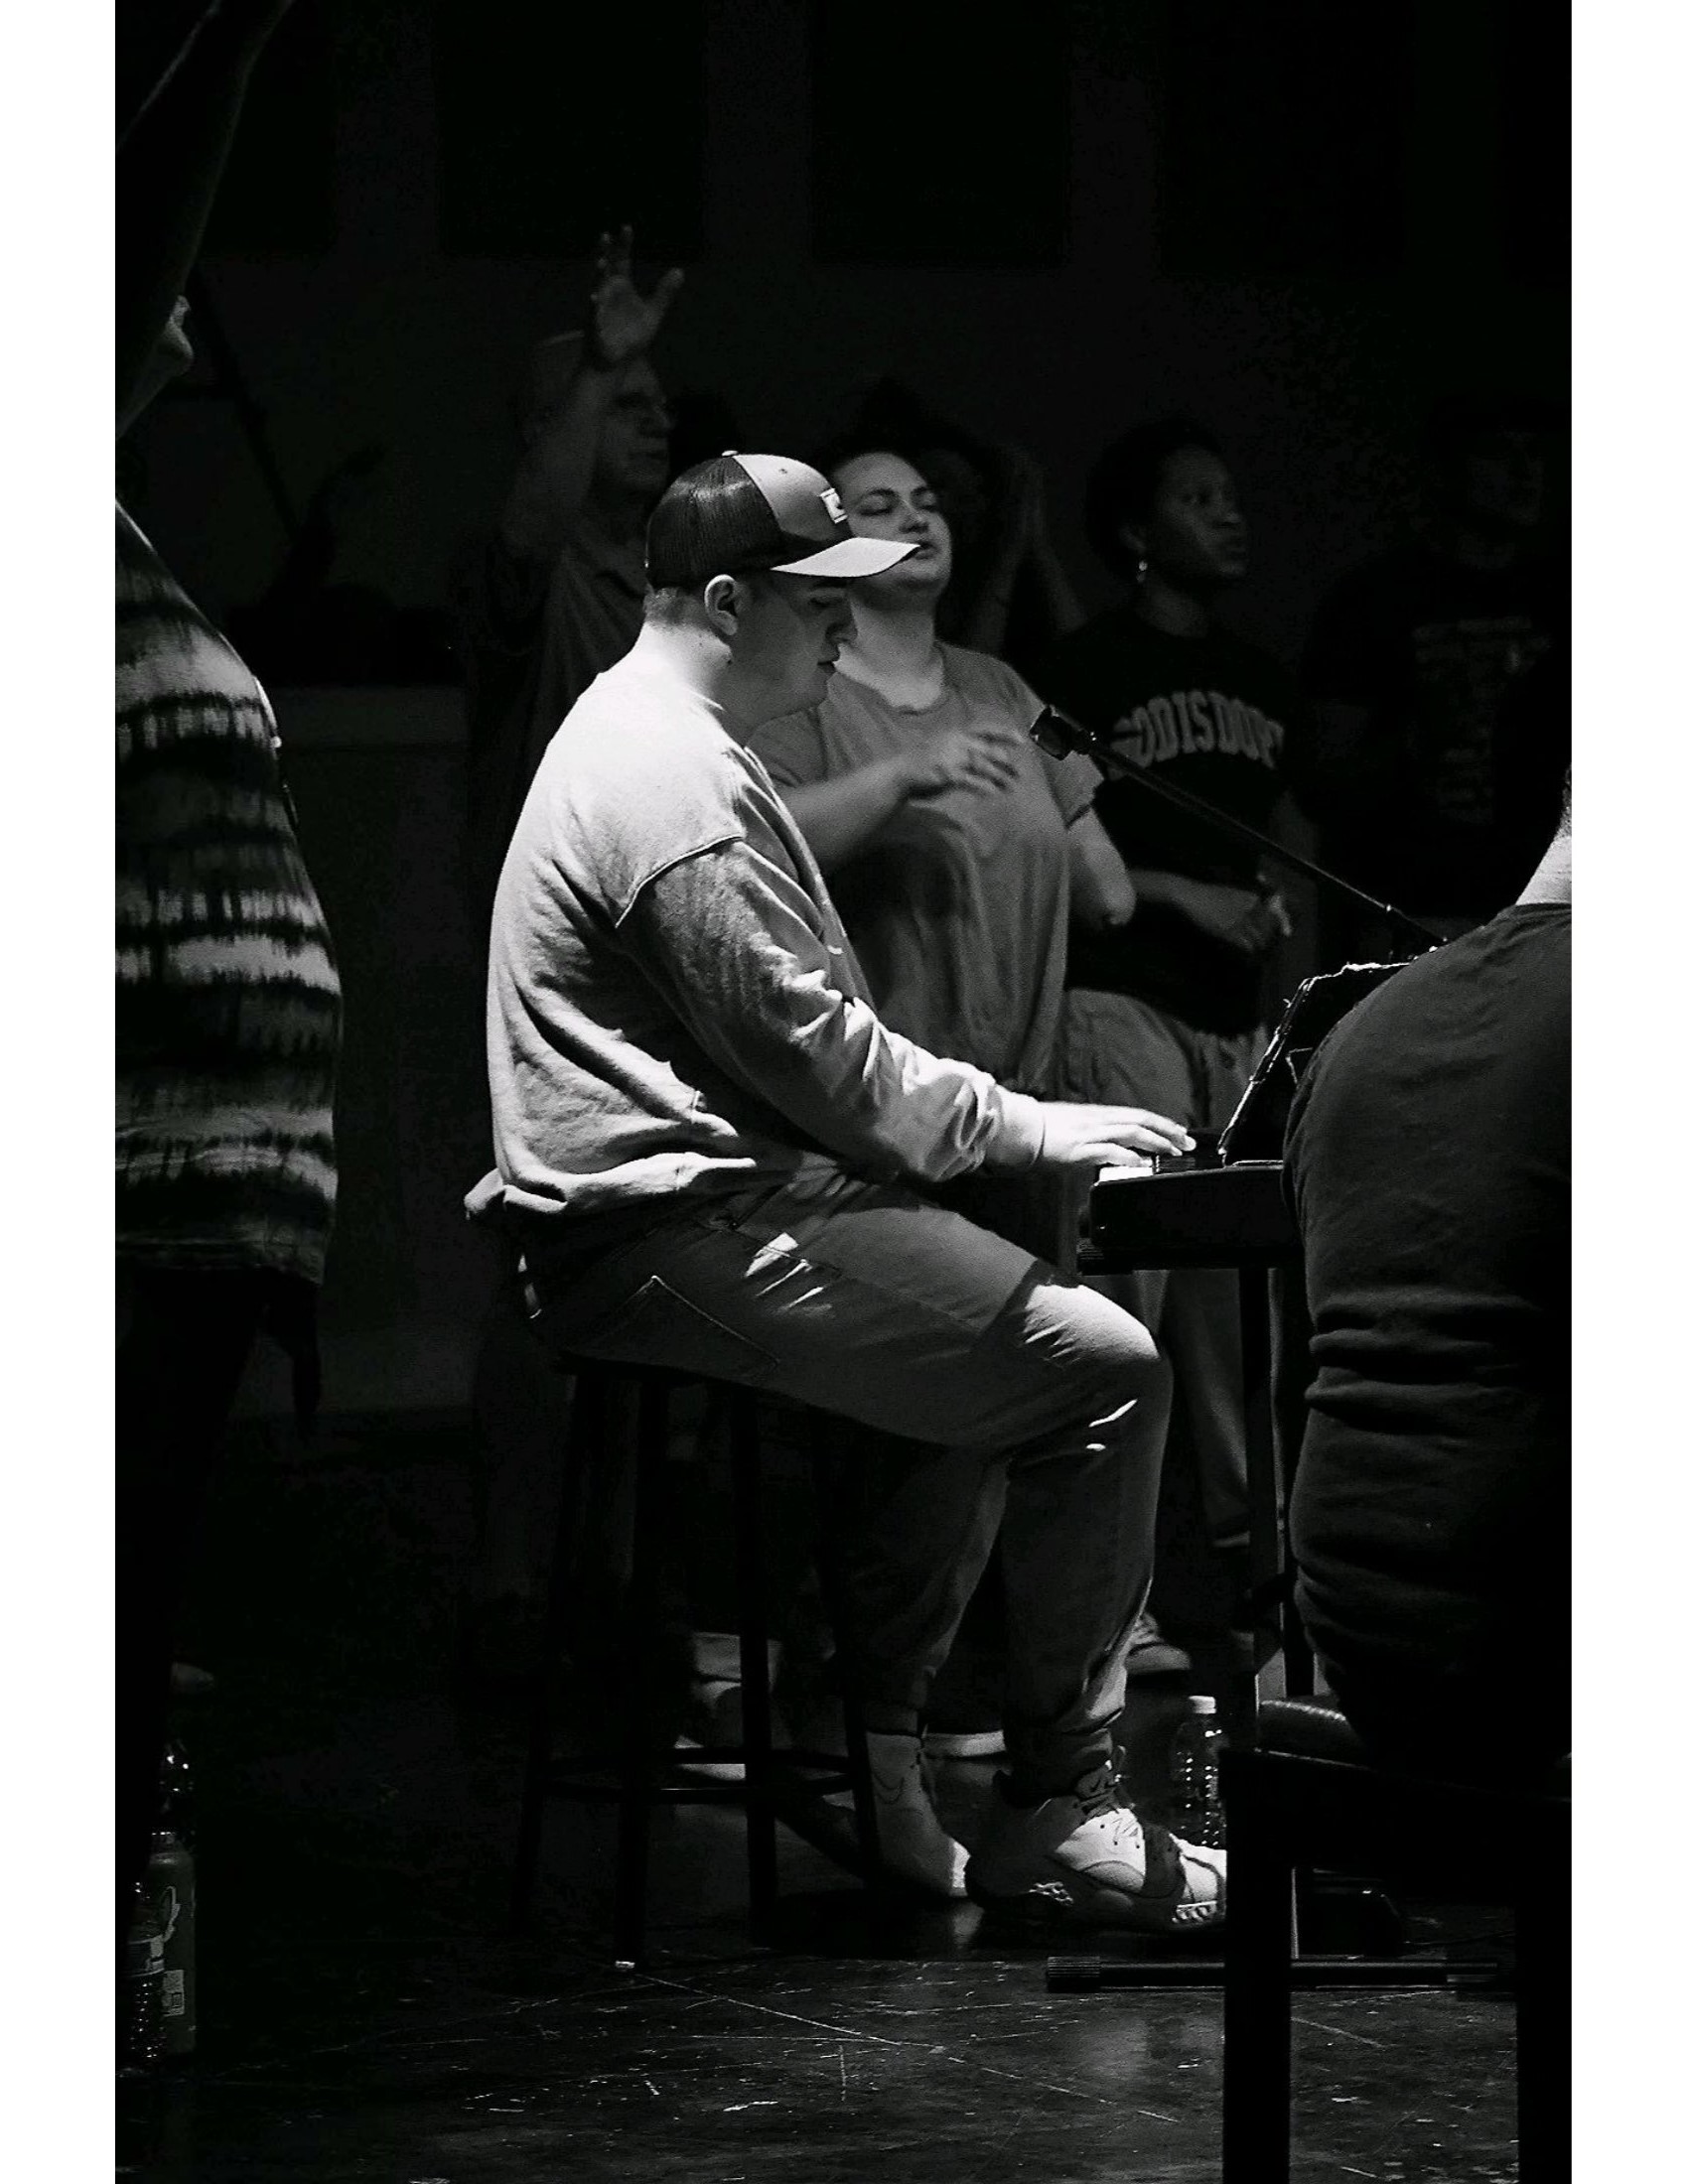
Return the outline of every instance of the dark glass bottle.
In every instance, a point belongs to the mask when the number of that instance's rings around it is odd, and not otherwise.
[[[196,2043],[196,1980],[195,1956],[196,1879],[193,1851],[195,1830],[191,1768],[180,1744],[173,1739],[167,1743],[160,1768],[159,1815],[143,1883],[163,1940],[161,2003],[164,2056],[171,2058],[192,2054]]]
[[[126,2072],[149,2071],[158,2063],[164,2051],[163,1993],[165,1938],[145,1883],[136,1883],[134,1914],[127,1935],[124,1979],[119,2003],[118,2066]]]
[[[170,1828],[161,1826],[152,1839],[152,1847],[143,1885],[162,1939],[161,1999],[163,2053],[172,2058],[193,2054],[196,2043],[195,1922],[195,1868],[193,1856]]]

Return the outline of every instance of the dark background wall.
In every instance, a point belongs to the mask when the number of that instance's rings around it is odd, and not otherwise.
[[[1234,605],[1237,624],[1291,654],[1329,582],[1411,519],[1423,404],[1437,392],[1509,387],[1558,398],[1568,391],[1568,11],[1510,0],[1248,7],[1198,0],[948,5],[945,0],[733,0],[589,12],[523,0],[300,0],[261,68],[204,266],[212,301],[296,501],[352,449],[375,444],[386,458],[347,519],[336,575],[418,611],[443,607],[452,553],[497,498],[511,458],[507,397],[527,344],[582,318],[598,229],[633,218],[642,261],[688,267],[656,360],[667,382],[724,395],[748,445],[802,451],[878,373],[894,371],[971,425],[1030,447],[1048,463],[1055,537],[1089,602],[1108,596],[1077,528],[1083,470],[1097,445],[1137,417],[1177,407],[1204,418],[1231,449],[1255,532],[1255,571]],[[485,1274],[456,1209],[485,1148],[477,1107],[478,974],[457,894],[461,762],[452,693],[326,693],[275,692],[310,857],[348,963],[349,1046],[342,1124],[347,1205],[324,1310],[357,1400],[456,1400]],[[226,387],[209,366],[139,434],[141,514],[186,583],[219,615],[260,594],[281,560],[285,534]]]
[[[1175,405],[1202,414],[1232,447],[1258,532],[1257,569],[1238,614],[1287,649],[1334,573],[1393,532],[1412,493],[1416,424],[1425,394],[1478,383],[1564,393],[1567,383],[1566,33],[1560,8],[1472,0],[1382,6],[1106,3],[736,0],[595,12],[515,0],[299,0],[257,82],[205,270],[296,496],[353,447],[384,445],[387,472],[349,527],[341,574],[415,606],[439,601],[454,541],[493,500],[508,463],[507,400],[517,362],[533,338],[581,320],[600,225],[637,218],[641,255],[689,267],[657,359],[670,383],[715,387],[732,400],[750,444],[800,449],[829,427],[856,386],[890,369],[1047,459],[1057,534],[1086,593],[1105,596],[1075,520],[1085,463],[1101,439],[1143,414]],[[187,575],[217,608],[260,591],[284,543],[229,405],[206,399],[162,405],[147,440],[152,511]]]

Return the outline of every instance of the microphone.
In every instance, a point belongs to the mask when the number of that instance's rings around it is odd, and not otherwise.
[[[1045,703],[1029,732],[1039,747],[1059,760],[1074,752],[1089,758],[1110,781],[1132,783],[1319,885],[1336,891],[1387,918],[1399,931],[1410,935],[1422,947],[1440,946],[1446,938],[1404,912],[1183,788],[1157,777],[1152,770],[1128,760],[1113,750],[1106,736],[1078,722],[1054,705]]]
[[[1104,739],[1095,731],[1081,725],[1055,706],[1046,702],[1029,730],[1033,741],[1058,760],[1073,751],[1101,760],[1105,748]]]

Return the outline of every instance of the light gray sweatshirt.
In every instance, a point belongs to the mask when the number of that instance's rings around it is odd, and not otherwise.
[[[978,1167],[1028,1168],[1043,1146],[1041,1107],[967,1063],[936,1057],[880,1023],[817,866],[761,762],[732,738],[716,709],[664,662],[636,651],[597,678],[563,722],[539,764],[501,872],[492,923],[487,1012],[495,1167],[470,1195],[469,1209],[563,1216],[838,1169],[938,1182]]]

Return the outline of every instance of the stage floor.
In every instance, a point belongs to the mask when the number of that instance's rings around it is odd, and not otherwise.
[[[502,1928],[521,1746],[519,1706],[470,1688],[456,1672],[456,1605],[468,1554],[471,1474],[460,1421],[388,1422],[329,1429],[313,1451],[264,1427],[240,1430],[212,1516],[188,1651],[217,1676],[214,1692],[178,1709],[197,1778],[201,2044],[194,2063],[119,2093],[119,2154],[130,2176],[223,2184],[540,2184],[675,2178],[710,2184],[875,2179],[1217,2184],[1220,1998],[1211,1990],[1049,1994],[1043,1974],[1051,1938],[1001,1930],[970,1906],[925,1910],[870,1937],[854,1881],[782,1832],[783,1912],[776,1948],[747,1944],[741,1824],[730,1811],[694,1807],[657,1818],[649,1967],[618,1975],[605,1948],[611,1823],[606,1814],[553,1806],[535,1930],[518,1942]],[[1483,2184],[1515,2175],[1511,2001],[1503,1991],[1307,1992],[1296,2004],[1297,2176]],[[1130,1778],[1150,1786],[1183,1696],[1176,1682],[1136,1692],[1126,1726]],[[1505,1954],[1499,1917],[1405,1905],[1413,1941]],[[991,1769],[978,1763],[946,1769],[941,1796],[963,1839]]]

